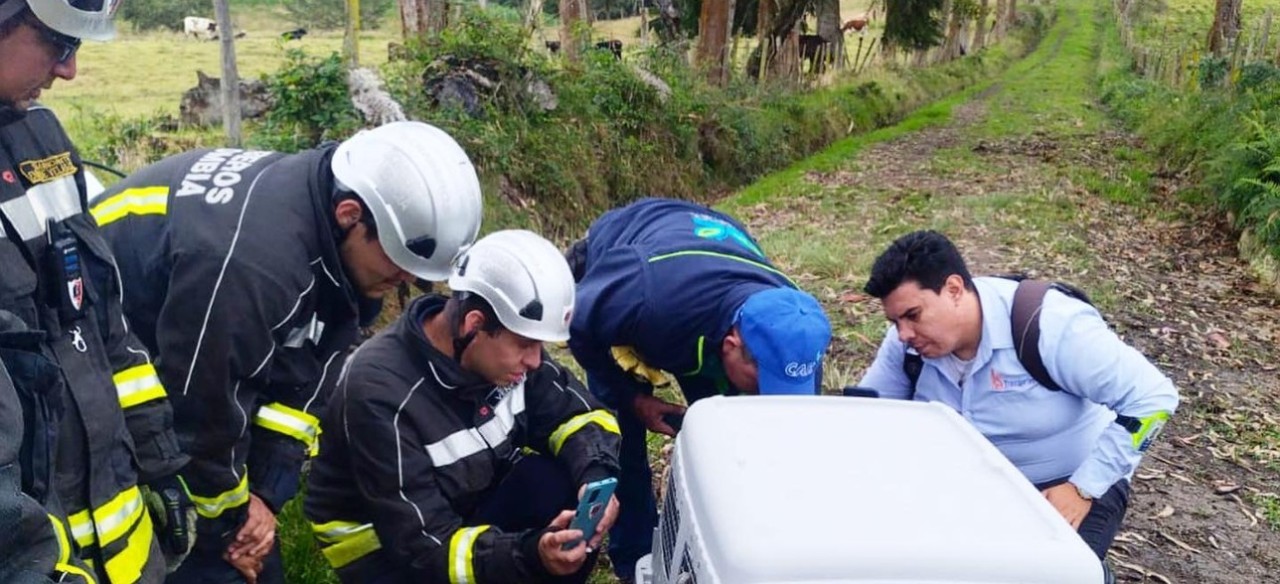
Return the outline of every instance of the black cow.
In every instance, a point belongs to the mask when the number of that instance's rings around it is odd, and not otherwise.
[[[594,46],[596,49],[607,50],[613,53],[616,59],[621,60],[622,56],[623,43],[619,40],[614,39],[610,40],[597,42]]]
[[[833,45],[818,35],[802,34],[799,37],[799,44],[801,63],[808,61],[811,73],[820,73],[824,70],[826,65],[834,61]]]
[[[281,34],[281,38],[285,40],[298,40],[307,34],[307,30],[301,27],[290,31],[285,32]]]
[[[544,44],[547,49],[553,54],[557,54],[561,48],[561,42],[557,40],[547,40]]]

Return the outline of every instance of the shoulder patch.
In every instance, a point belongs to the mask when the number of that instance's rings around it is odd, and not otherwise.
[[[43,159],[23,161],[19,166],[20,171],[30,184],[40,184],[50,182],[54,180],[76,174],[77,166],[72,162],[70,152],[63,152]]]

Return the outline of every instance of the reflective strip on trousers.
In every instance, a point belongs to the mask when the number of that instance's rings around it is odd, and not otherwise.
[[[449,574],[450,582],[454,584],[469,584],[475,582],[475,578],[473,562],[473,550],[475,542],[483,532],[489,529],[489,525],[475,527],[463,528],[455,532],[450,541],[449,550]]]
[[[231,490],[209,497],[200,496],[193,493],[190,495],[199,515],[211,519],[216,519],[226,511],[246,504],[249,499],[248,478],[247,473],[242,473],[241,479],[238,485]]]
[[[360,523],[344,521],[335,521],[322,524],[311,524],[314,536],[323,544],[330,544],[322,547],[321,551],[332,568],[339,569],[381,548],[381,544],[371,523]]]
[[[124,410],[152,400],[165,398],[167,395],[155,369],[151,364],[142,364],[122,371],[113,375],[113,381],[116,387],[120,404]]]
[[[137,215],[166,214],[169,190],[168,186],[153,186],[127,189],[93,206],[90,211],[100,227],[104,226],[129,215]]]
[[[65,176],[58,179],[31,187],[24,195],[0,204],[0,209],[12,224],[19,237],[24,241],[29,241],[46,234],[48,220],[62,221],[82,212],[78,189],[73,176]]]
[[[549,446],[553,455],[558,455],[565,441],[576,432],[589,424],[594,423],[610,433],[621,434],[615,417],[610,413],[604,410],[594,410],[573,417],[558,427],[551,435],[549,439]]]
[[[52,515],[47,515],[51,523],[59,547],[58,558],[55,563],[54,570],[67,574],[76,575],[82,577],[87,584],[96,584],[94,577],[82,569],[70,563],[72,549],[67,538],[66,529],[60,520]]]
[[[315,456],[318,445],[317,440],[321,430],[318,418],[305,412],[284,405],[280,403],[268,403],[259,408],[255,417],[254,424],[275,432],[289,436],[302,442],[310,454]]]

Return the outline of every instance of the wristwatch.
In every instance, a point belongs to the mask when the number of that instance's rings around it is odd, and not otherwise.
[[[1093,497],[1083,491],[1080,486],[1074,483],[1070,483],[1075,489],[1079,497],[1083,499],[1088,501],[1092,501]]]

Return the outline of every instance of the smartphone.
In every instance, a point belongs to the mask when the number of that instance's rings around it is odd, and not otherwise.
[[[576,510],[575,515],[568,528],[581,530],[588,541],[594,536],[600,521],[603,517],[617,484],[617,478],[607,478],[587,484]],[[562,544],[562,550],[566,551],[574,548],[583,540],[579,539]]]

